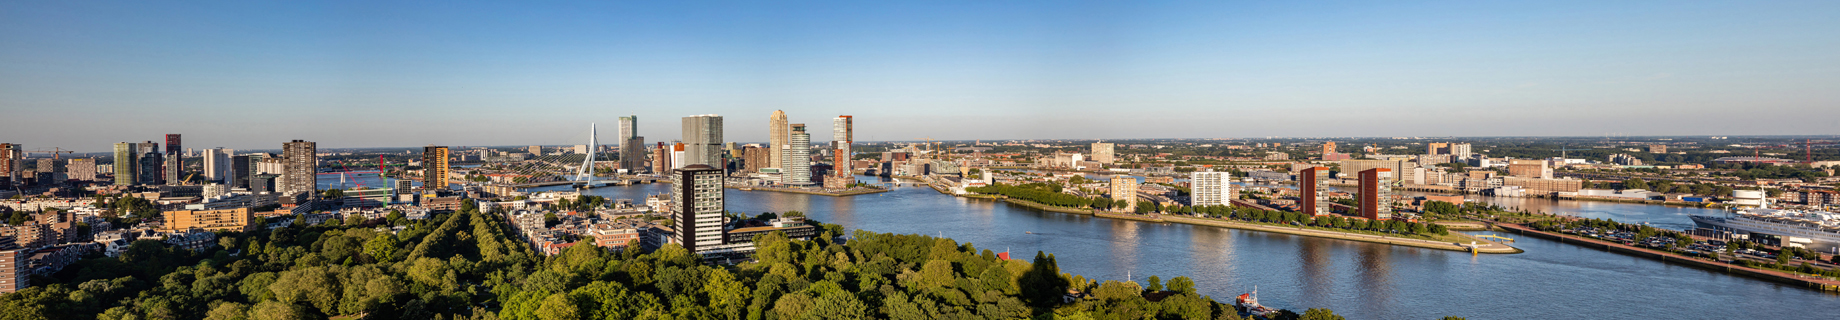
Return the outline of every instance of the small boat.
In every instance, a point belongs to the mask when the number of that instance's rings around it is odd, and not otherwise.
[[[1025,234],[1035,234],[1031,231],[1025,231]]]
[[[1245,313],[1254,317],[1269,319],[1273,318],[1278,314],[1278,310],[1263,306],[1257,301],[1257,290],[1255,285],[1255,290],[1250,293],[1239,295],[1236,300],[1235,306],[1240,312]]]

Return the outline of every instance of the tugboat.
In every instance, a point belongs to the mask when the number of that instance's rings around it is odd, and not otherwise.
[[[1266,307],[1260,304],[1257,299],[1257,289],[1255,285],[1255,290],[1250,293],[1240,295],[1237,297],[1235,306],[1238,311],[1258,318],[1271,319],[1278,314],[1278,310]]]

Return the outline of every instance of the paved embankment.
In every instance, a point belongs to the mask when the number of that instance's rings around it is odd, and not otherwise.
[[[1820,291],[1840,291],[1840,281],[1817,277],[1804,276],[1780,271],[1745,267],[1732,264],[1685,256],[1668,252],[1632,246],[1619,243],[1578,236],[1536,230],[1525,226],[1514,224],[1496,224],[1496,226],[1524,235],[1539,237],[1579,246],[1609,251],[1632,256],[1642,257],[1732,274],[1745,276],[1800,286]]]
[[[1155,214],[1145,215],[1110,213],[1091,210],[1051,206],[1025,200],[1002,198],[992,199],[1046,211],[1090,215],[1104,218],[1147,222],[1178,223],[1297,235],[1315,237],[1445,250],[1470,252],[1471,248],[1466,244],[1435,241],[1318,230],[1298,227],[1278,226],[1193,217],[1159,215]],[[1463,236],[1472,240],[1477,244],[1474,253],[1506,254],[1519,253],[1524,251],[1504,244],[1472,237]]]
[[[808,190],[785,188],[759,187],[745,187],[727,186],[727,188],[748,191],[763,191],[801,194],[816,195],[839,197],[888,192],[888,189],[856,189],[851,191],[841,192],[814,191]]]

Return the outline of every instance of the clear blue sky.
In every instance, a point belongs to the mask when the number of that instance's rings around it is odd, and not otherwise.
[[[1249,2],[1227,1],[815,1],[588,3],[531,4],[385,1],[4,1],[0,14],[0,141],[101,152],[117,141],[158,140],[162,133],[184,133],[189,147],[276,148],[291,138],[318,141],[322,147],[457,145],[579,144],[590,121],[608,131],[619,115],[638,114],[649,141],[677,139],[679,116],[724,114],[730,141],[765,141],[767,117],[776,108],[824,133],[835,114],[856,115],[859,140],[1071,138],[1177,138],[1306,136],[1666,135],[1835,134],[1840,112],[1840,1],[1447,1]]]

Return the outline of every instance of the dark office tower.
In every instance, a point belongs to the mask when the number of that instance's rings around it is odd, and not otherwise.
[[[723,215],[725,211],[723,170],[706,165],[692,164],[676,171],[671,176],[673,184],[670,217],[677,225],[678,242],[685,248],[693,252],[702,252],[723,244]]]
[[[629,173],[634,174],[647,171],[647,164],[645,160],[645,155],[644,138],[641,136],[633,136],[621,142],[620,167],[628,170]]]
[[[435,146],[431,145],[425,147],[422,160],[423,174],[423,185],[425,190],[441,190],[445,189],[450,179],[449,156],[449,149],[445,146]]]
[[[137,159],[139,155],[136,151],[140,147],[135,143],[118,142],[114,146],[114,156],[112,168],[114,183],[116,185],[136,185],[138,176],[137,171],[139,162]]]
[[[159,144],[151,141],[145,141],[136,145],[137,149],[136,152],[140,155],[136,158],[138,167],[136,171],[137,176],[136,181],[137,184],[151,185],[157,185],[164,184],[163,179],[164,150],[159,147]]]
[[[1299,182],[1300,196],[1298,200],[1302,213],[1312,215],[1323,215],[1328,214],[1328,209],[1325,203],[1326,197],[1323,191],[1323,187],[1320,180],[1322,176],[1327,175],[1328,171],[1328,167],[1312,167],[1301,171],[1298,176]]]
[[[317,164],[316,143],[300,140],[284,143],[283,153],[284,165],[282,177],[276,187],[283,195],[292,195],[304,192],[311,194],[317,192]]]
[[[254,168],[254,164],[248,155],[231,156],[229,172],[226,183],[233,188],[248,188],[249,184],[248,180]]]
[[[1385,201],[1391,197],[1390,185],[1391,181],[1391,169],[1385,168],[1375,168],[1359,172],[1359,198],[1360,212],[1362,217],[1373,220],[1384,220],[1392,218],[1390,205]]]
[[[164,158],[161,167],[161,171],[163,174],[162,180],[167,184],[180,184],[183,178],[182,161],[184,149],[181,147],[181,134],[165,134],[166,146],[163,156]]]
[[[683,163],[673,165],[686,166],[700,164],[719,169],[723,164],[722,159],[723,137],[723,117],[712,114],[690,116],[682,118],[682,135],[685,146]]]
[[[184,150],[181,145],[181,134],[165,134],[166,143],[165,154],[170,155],[180,155]]]

